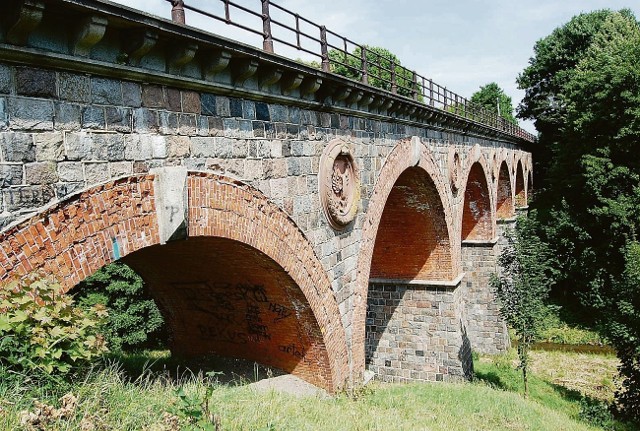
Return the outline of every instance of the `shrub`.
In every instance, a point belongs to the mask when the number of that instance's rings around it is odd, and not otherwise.
[[[51,278],[46,278],[38,274],[32,274],[21,279],[10,282],[0,288],[0,363],[19,372],[43,372],[47,374],[66,374],[74,366],[85,365],[108,351],[103,337],[99,334],[101,323],[107,314],[105,308],[99,305],[85,310],[75,306],[72,297],[64,294],[63,288]]]
[[[109,314],[104,334],[111,351],[130,350],[152,347],[162,347],[164,343],[164,320],[155,302],[146,291],[142,278],[129,267],[121,262],[115,262],[104,267],[83,281],[74,289],[76,298],[79,304],[86,308],[101,304],[107,308]]]

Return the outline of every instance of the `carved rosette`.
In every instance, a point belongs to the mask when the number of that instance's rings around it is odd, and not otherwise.
[[[351,147],[346,141],[339,139],[331,141],[323,153],[320,161],[319,176],[319,189],[321,205],[329,223],[334,229],[338,230],[343,228],[355,219],[360,197],[360,178],[358,170],[353,158]]]

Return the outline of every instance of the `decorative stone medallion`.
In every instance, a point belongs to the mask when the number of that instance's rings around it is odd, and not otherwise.
[[[338,230],[343,228],[355,219],[360,197],[360,179],[358,170],[353,158],[352,150],[347,141],[337,139],[330,142],[323,153],[320,161],[319,178],[319,189],[321,205],[329,223],[333,228]]]

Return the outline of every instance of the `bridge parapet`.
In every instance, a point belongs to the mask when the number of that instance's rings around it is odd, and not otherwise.
[[[472,136],[492,137],[518,144],[533,142],[532,135],[473,104],[464,98],[413,72],[407,71],[414,78],[410,83],[400,80],[401,66],[390,63],[389,92],[366,84],[373,70],[386,70],[382,64],[367,64],[364,53],[361,67],[354,71],[360,82],[330,73],[329,65],[320,70],[295,61],[190,27],[148,15],[139,11],[99,0],[7,0],[0,7],[5,18],[0,29],[0,55],[7,61],[33,65],[36,58],[38,67],[56,67],[83,73],[101,73],[115,78],[137,80],[164,85],[180,82],[180,86],[198,91],[215,89],[216,93],[289,104],[331,112],[343,113],[377,119],[392,119],[398,123],[425,126]],[[326,48],[339,49],[323,37],[319,56],[323,62],[328,61]],[[347,43],[365,50],[367,48],[329,31],[333,36],[344,41],[344,59],[353,55],[346,51]],[[270,35],[272,30],[264,29],[264,35]],[[324,27],[305,20],[322,30]],[[300,29],[295,35],[300,39]],[[302,34],[314,40],[318,38]]]

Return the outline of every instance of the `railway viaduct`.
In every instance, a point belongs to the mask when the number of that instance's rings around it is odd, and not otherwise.
[[[367,368],[383,381],[465,379],[471,372],[471,350],[494,352],[506,349],[509,340],[487,281],[495,266],[504,228],[513,224],[516,211],[525,209],[532,182],[531,136],[516,127],[505,127],[434,103],[435,98],[407,97],[318,69],[209,33],[101,0],[10,0],[0,6],[0,281],[40,270],[54,275],[68,290],[106,264],[121,259],[141,274],[171,327],[171,350],[178,355],[216,354],[253,360],[283,369],[330,391],[361,382]]]

